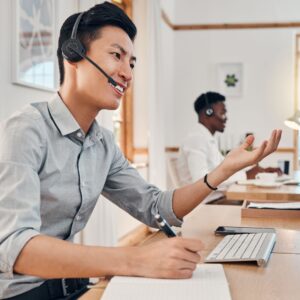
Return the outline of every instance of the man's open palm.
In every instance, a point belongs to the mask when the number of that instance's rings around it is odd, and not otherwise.
[[[235,172],[248,166],[256,164],[260,161],[265,157],[270,154],[276,150],[280,141],[282,130],[273,130],[273,131],[268,141],[264,141],[260,146],[254,150],[250,151],[246,150],[254,143],[254,135],[249,135],[245,140],[241,146],[230,151],[223,162],[226,167]]]

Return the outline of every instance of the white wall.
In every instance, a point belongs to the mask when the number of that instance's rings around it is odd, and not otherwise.
[[[161,0],[160,3],[162,9],[168,16],[171,20],[175,20],[176,16],[176,7],[178,4],[173,0]]]
[[[175,7],[175,18],[173,12],[170,18],[177,24],[187,24],[196,23],[200,24],[223,23],[232,22],[230,23],[249,22],[254,22],[258,23],[263,22],[274,22],[299,21],[299,16],[300,4],[298,0],[253,0],[249,1],[233,0],[219,1],[221,0],[173,0]]]
[[[174,145],[173,141],[176,139],[177,133],[176,129],[174,127],[174,120],[176,123],[176,117],[175,94],[175,85],[177,81],[176,76],[175,70],[176,66],[175,62],[176,62],[174,49],[176,49],[175,40],[176,33],[168,26],[163,21],[162,24],[161,30],[162,36],[162,53],[163,61],[162,59],[163,67],[163,84],[164,88],[163,90],[164,94],[163,96],[164,102],[160,105],[164,106],[164,111],[165,115],[164,122],[164,129],[165,141],[166,145]],[[165,11],[169,11],[166,8]]]
[[[227,97],[228,117],[229,118],[225,135],[233,136],[236,143],[245,132],[253,132],[260,141],[268,135],[272,128],[283,128],[284,132],[280,147],[292,147],[293,143],[292,131],[283,126],[283,121],[293,113],[294,69],[294,39],[295,31],[286,29],[266,30],[259,30],[251,30],[182,31],[175,34],[175,80],[174,84],[175,104],[174,127],[176,135],[173,141],[175,145],[179,143],[189,131],[197,129],[197,117],[193,110],[193,103],[197,96],[208,90],[218,91],[217,70],[218,63],[231,63],[238,62],[243,64],[243,89],[242,96],[237,98]]]
[[[227,98],[228,114],[229,119],[224,136],[230,146],[237,144],[246,132],[254,132],[258,142],[267,137],[273,128],[283,128],[283,136],[280,147],[293,147],[293,131],[283,126],[283,121],[293,113],[294,93],[294,45],[297,29],[262,29],[248,30],[213,30],[173,31],[173,36],[164,30],[164,43],[168,46],[172,45],[174,38],[174,47],[169,47],[165,54],[165,68],[169,70],[169,76],[174,80],[170,87],[170,93],[166,100],[170,109],[170,115],[165,115],[168,122],[166,138],[167,146],[178,146],[188,132],[197,130],[197,117],[193,110],[193,101],[203,92],[210,90],[218,91],[217,70],[218,63],[243,63],[243,89],[242,96],[238,98]],[[246,1],[230,0],[225,2],[219,1],[190,0],[186,1],[179,0],[174,2],[175,6],[175,17],[169,16],[174,24],[197,24],[235,22],[268,22],[299,21],[296,11],[300,10],[300,1],[285,1]],[[169,58],[173,56],[173,69],[170,65]]]

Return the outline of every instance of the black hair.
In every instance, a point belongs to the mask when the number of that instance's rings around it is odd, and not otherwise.
[[[220,102],[224,102],[226,98],[222,95],[218,93],[214,92],[209,92],[201,94],[195,101],[194,104],[194,109],[197,114],[198,115],[200,111],[206,108],[212,104],[215,103]]]
[[[78,28],[77,33],[77,37],[85,47],[88,51],[90,43],[99,37],[101,33],[100,29],[105,26],[113,26],[118,27],[124,30],[132,41],[133,41],[136,35],[137,31],[136,27],[129,17],[124,13],[124,11],[117,6],[113,4],[108,2],[104,2],[104,3],[96,5],[91,8],[85,12],[81,18]],[[76,20],[80,13],[76,13],[68,17],[63,24],[60,30],[60,37],[59,35],[57,54],[59,67],[60,77],[60,84],[62,84],[64,80],[64,70],[62,50],[61,49],[63,44],[66,40],[70,39],[73,27]]]

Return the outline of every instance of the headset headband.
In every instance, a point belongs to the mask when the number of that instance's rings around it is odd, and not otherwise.
[[[77,32],[80,21],[84,13],[85,12],[83,12],[79,14],[73,26],[73,27],[71,35],[71,39],[76,39],[77,37]]]
[[[208,100],[207,93],[204,93],[204,95],[206,107],[209,107],[210,105],[209,101]]]

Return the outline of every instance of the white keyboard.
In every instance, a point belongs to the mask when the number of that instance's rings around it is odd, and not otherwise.
[[[248,262],[253,261],[257,262],[258,266],[262,266],[266,265],[276,240],[276,233],[255,233],[253,234],[244,234],[226,235],[216,247],[212,251],[206,258],[205,262],[209,263],[216,262]]]

